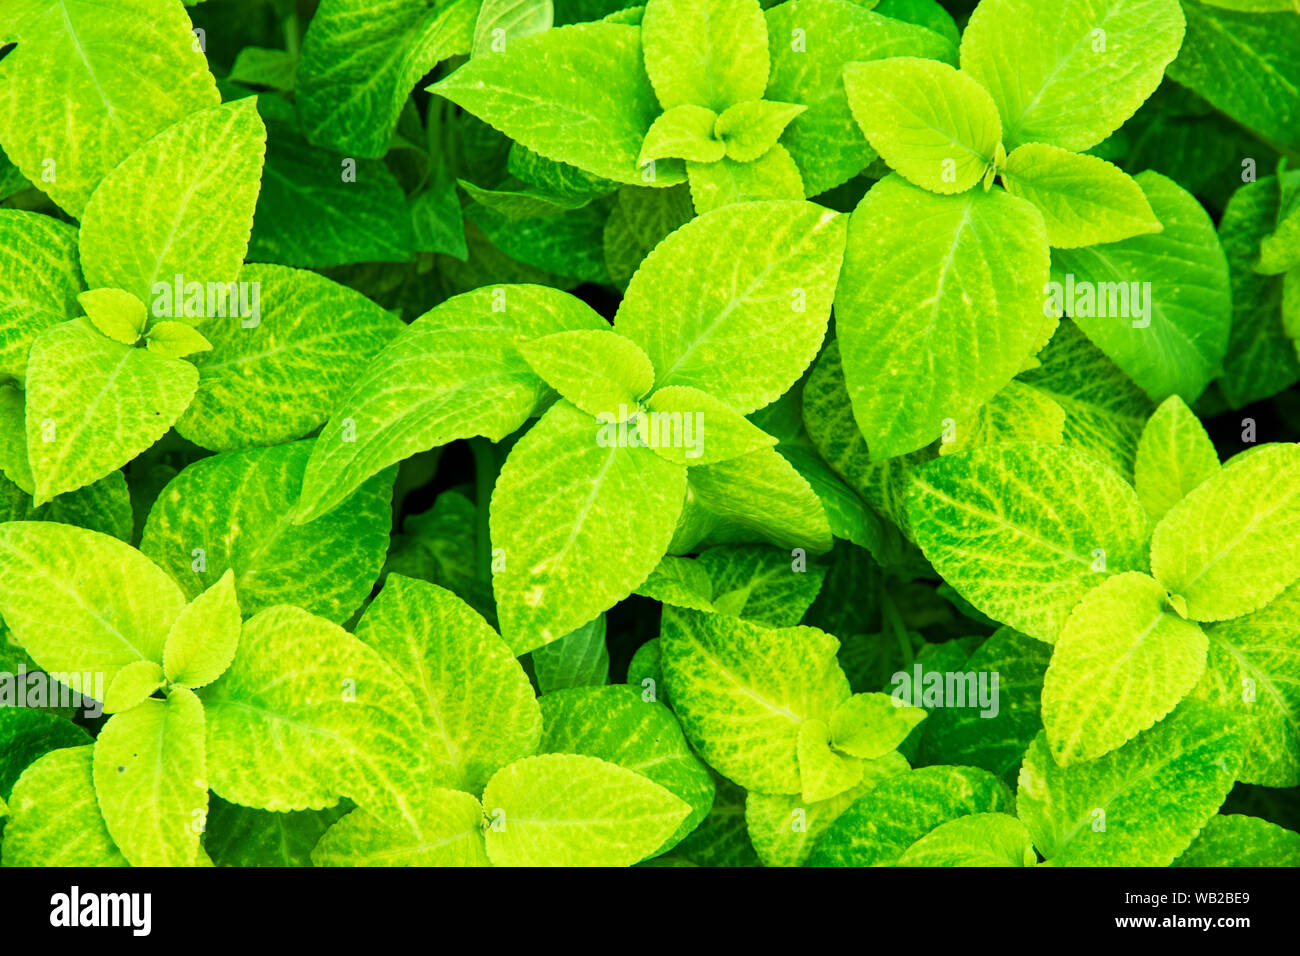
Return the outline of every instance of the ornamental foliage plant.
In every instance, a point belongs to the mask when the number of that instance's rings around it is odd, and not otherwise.
[[[485,0],[8,0],[0,9],[0,856],[5,866],[1300,866],[1300,8],[1286,0]]]

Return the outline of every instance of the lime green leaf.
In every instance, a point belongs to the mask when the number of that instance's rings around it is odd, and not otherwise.
[[[126,665],[119,670],[108,688],[104,701],[104,711],[111,714],[130,710],[144,701],[163,685],[166,679],[161,665],[151,660],[147,661],[139,660]]]
[[[1251,719],[1243,721],[1246,744],[1239,781],[1271,787],[1292,787],[1300,785],[1300,678],[1300,593],[1300,585],[1294,585],[1259,611],[1206,628],[1210,651],[1205,674],[1192,695]]]
[[[260,289],[257,321],[229,319],[207,324],[202,333],[212,342],[212,351],[191,358],[201,374],[197,393],[176,427],[181,434],[207,449],[225,451],[254,444],[269,445],[299,438],[321,424],[366,364],[405,326],[396,318],[360,294],[312,272],[271,265],[247,265],[241,272],[241,280]]]
[[[77,248],[77,232],[73,227],[49,216],[20,210],[0,209],[0,373],[20,380],[25,377],[29,351],[33,341],[42,330],[74,316],[78,309],[77,296],[83,287]]]
[[[483,806],[490,822],[486,836],[488,856],[496,866],[628,866],[648,856],[676,830],[690,812],[690,806],[665,788],[638,773],[594,757],[569,754],[551,754],[519,760],[496,773],[484,791]]]
[[[795,793],[801,790],[797,745],[800,725],[808,719],[826,720],[850,694],[848,683],[835,657],[840,643],[830,635],[812,627],[769,628],[728,616],[664,607],[661,635],[662,665],[673,706],[692,745],[710,765],[743,787],[771,793]]]
[[[303,526],[292,523],[292,504],[313,446],[306,441],[208,456],[189,465],[163,489],[150,511],[141,542],[142,550],[171,572],[191,599],[218,582],[227,569],[233,569],[241,607],[245,616],[279,603],[294,604],[335,621],[344,622],[368,596],[382,566],[391,525],[391,472],[374,477],[355,492],[347,507]]]
[[[1037,304],[1048,275],[1048,248],[1041,217],[1029,203],[1001,192],[972,191],[958,197],[932,195],[893,175],[876,184],[853,213],[843,275],[836,296],[837,332],[855,417],[875,461],[919,450],[941,435],[944,419],[964,419],[1007,384],[1044,339],[1050,323]]]
[[[207,811],[208,787],[205,766],[205,722],[203,705],[190,689],[174,687],[166,700],[147,700],[126,712],[115,714],[101,730],[94,748],[94,787],[108,831],[125,856],[135,866],[194,866]]]
[[[1036,865],[1037,860],[1028,831],[1018,819],[1005,813],[976,813],[954,819],[941,824],[906,850],[897,862],[898,866],[921,867],[990,867],[999,866],[1024,867]]]
[[[1184,2],[1188,33],[1177,59],[1169,65],[1169,77],[1201,95],[1238,122],[1272,140],[1291,146],[1300,146],[1300,63],[1293,53],[1300,44],[1300,22],[1292,6],[1288,11],[1264,15],[1211,8],[1202,3]]]
[[[494,548],[503,548],[504,566],[492,577],[502,635],[518,655],[574,631],[630,594],[647,577],[667,549],[685,494],[685,471],[644,448],[622,446],[605,434],[616,426],[603,425],[561,400],[514,446],[497,480],[492,496],[491,537]]]
[[[692,811],[654,855],[670,850],[705,818],[713,804],[715,788],[708,770],[692,753],[673,714],[662,703],[644,700],[639,688],[614,686],[575,688],[548,693],[539,699],[545,730],[538,752],[584,754],[614,763],[647,777],[689,804]]]
[[[696,560],[667,556],[638,591],[664,603],[687,608],[733,615],[773,627],[796,626],[816,598],[826,574],[824,566],[805,566],[780,549],[762,546],[722,546],[703,551]]]
[[[0,754],[0,798],[9,798],[14,785],[25,769],[48,751],[91,743],[91,738],[82,728],[59,716],[29,707],[12,706],[8,704],[0,708],[0,739],[5,742]],[[6,661],[6,670],[12,670],[11,665]]]
[[[96,800],[92,771],[92,746],[53,750],[30,765],[15,785],[9,801],[9,817],[4,828],[3,863],[6,867],[31,866],[125,867],[129,864],[110,836]],[[52,807],[58,807],[58,813],[50,813]]]
[[[1016,811],[1033,836],[1034,845],[1055,866],[1167,866],[1186,849],[1232,788],[1236,768],[1240,763],[1239,726],[1224,712],[1196,701],[1187,701],[1161,722],[1121,748],[1095,760],[1060,768],[1052,758],[1043,733],[1029,747],[1019,778]]]
[[[1171,865],[1179,867],[1261,867],[1300,866],[1300,834],[1260,818],[1237,814],[1213,816],[1188,848]]]
[[[191,283],[201,283],[207,298],[210,282],[226,286],[237,278],[247,247],[260,182],[266,134],[252,97],[191,114],[149,141],[107,175],[86,204],[80,236],[81,261],[89,286],[124,289],[149,304],[154,317],[189,318],[196,325],[206,314],[189,308]],[[186,305],[172,299],[177,284],[185,286]]]
[[[1280,444],[1261,447],[1250,454],[1234,459],[1172,507],[1156,527],[1151,542],[1151,571],[1164,587],[1186,599],[1189,617],[1199,621],[1225,620],[1260,609],[1300,576],[1300,550],[1292,546],[1300,532],[1300,485],[1294,479],[1300,468],[1300,444]]]
[[[147,346],[149,350],[161,355],[176,358],[185,357],[197,352],[210,351],[213,345],[207,339],[187,323],[172,321],[162,321],[153,325],[147,336]]]
[[[759,0],[648,0],[642,22],[645,67],[658,98],[665,110],[684,104],[699,105],[719,113],[738,102],[762,99],[769,72],[768,37]]]
[[[1001,812],[1011,807],[1011,797],[1005,786],[993,775],[975,768],[943,766],[919,769],[889,777],[861,797],[832,823],[817,844],[807,863],[812,866],[893,866],[911,846],[942,823],[971,814]]]
[[[549,159],[564,162],[606,179],[634,185],[670,185],[683,179],[668,163],[660,163],[644,182],[636,162],[651,121],[661,113],[642,62],[641,28],[622,24],[599,22],[570,25],[514,40],[502,55],[474,58],[430,88],[506,134],[517,143]]]
[[[803,722],[797,730],[796,747],[802,799],[809,804],[832,798],[861,783],[863,769],[861,760],[832,751],[829,728],[824,720],[812,719]]]
[[[989,90],[1001,113],[1008,149],[1036,141],[1075,151],[1090,149],[1120,127],[1155,90],[1183,40],[1184,22],[1177,0],[1049,0],[986,0],[970,18],[961,41],[961,67]]]
[[[688,186],[682,185],[673,188],[656,190],[624,186],[620,188],[607,220],[603,236],[606,266],[613,281],[623,289],[645,256],[669,234],[693,218],[695,213]]]
[[[403,0],[324,0],[310,22],[303,41],[297,76],[297,105],[311,141],[365,157],[381,157],[387,150],[401,110],[416,83],[438,63],[450,56],[469,53],[480,4],[474,0],[446,0],[433,4]]]
[[[1148,520],[1134,491],[1117,475],[1095,459],[1067,447],[1042,443],[1020,442],[982,447],[963,455],[942,457],[915,472],[909,504],[910,522],[923,552],[943,578],[978,610],[1039,640],[1054,643],[1074,605],[1108,574],[1145,569]]]
[[[357,626],[356,636],[376,651],[392,669],[406,680],[428,728],[423,736],[432,763],[434,784],[479,793],[492,773],[513,760],[535,752],[542,730],[541,716],[529,680],[508,647],[481,616],[451,592],[431,584],[392,573],[378,597],[368,607]]]
[[[718,116],[712,134],[725,143],[726,155],[734,161],[749,162],[759,159],[773,147],[791,121],[808,108],[804,105],[763,100],[753,100],[735,103]]]
[[[1139,443],[1135,468],[1137,493],[1148,511],[1157,521],[1190,492],[1219,471],[1220,465],[1216,451],[1203,426],[1181,398],[1175,395],[1168,398],[1159,406],[1146,425]]]
[[[38,506],[63,493],[88,485],[126,464],[161,438],[187,407],[197,388],[198,372],[190,363],[112,341],[81,321],[69,321],[44,330],[32,345],[28,370],[26,419],[28,456],[35,484],[35,501]]]
[[[241,626],[241,614],[235,590],[234,570],[228,568],[218,581],[188,604],[176,618],[167,636],[163,654],[163,666],[168,680],[191,688],[202,687],[217,679],[229,666],[236,652]]]
[[[831,715],[829,726],[831,744],[836,750],[865,759],[879,759],[899,746],[912,730],[925,719],[927,713],[919,708],[905,705],[882,693],[855,694],[839,706]]]
[[[674,158],[704,163],[718,162],[726,152],[724,143],[714,137],[714,127],[719,117],[707,107],[684,103],[671,108],[655,119],[647,133],[639,152],[638,163],[643,164],[650,160]]]
[[[860,173],[876,157],[851,115],[842,77],[845,64],[901,56],[929,57],[952,63],[956,61],[955,41],[915,25],[868,12],[868,5],[847,0],[789,0],[766,9],[771,55],[771,73],[766,98],[809,107],[788,125],[781,139],[799,168],[807,195],[818,195]]]
[[[191,114],[221,101],[201,47],[191,31],[190,20],[180,5],[149,0],[124,0],[114,5],[110,18],[97,0],[65,0],[59,3],[44,3],[4,39],[20,41],[0,66],[0,141],[16,166],[72,216],[79,217],[100,180],[154,135]]]
[[[1147,171],[1135,177],[1164,228],[1161,232],[1099,246],[1056,251],[1053,256],[1053,280],[1045,310],[1063,306],[1088,337],[1157,402],[1175,393],[1192,403],[1219,372],[1226,352],[1232,315],[1231,294],[1226,260],[1208,213],[1188,191],[1157,173]]]
[[[0,525],[0,614],[19,642],[42,668],[53,673],[102,672],[105,686],[110,686],[120,668],[137,661],[161,661],[167,632],[185,604],[185,597],[172,579],[144,555],[113,537],[67,525],[47,522],[10,522]]]
[[[488,55],[504,52],[509,42],[518,37],[525,36],[550,29],[555,21],[552,0],[483,0],[475,24],[471,51],[474,56]]]
[[[1042,690],[1042,717],[1053,756],[1061,767],[1092,759],[1117,748],[1164,717],[1198,683],[1206,665],[1207,639],[1198,626],[1171,612],[1162,586],[1145,574],[1130,571],[1110,577],[1086,594],[1071,614],[1058,637]]]
[[[772,402],[789,388],[815,357],[824,335],[843,250],[845,218],[812,203],[779,201],[748,204],[701,216],[670,235],[645,260],[630,283],[615,320],[616,330],[643,347],[655,367],[657,386],[683,385],[701,388],[745,415]]]
[[[1162,228],[1137,182],[1115,166],[1099,158],[1040,143],[1032,143],[1015,148],[1007,158],[1001,177],[1009,192],[1033,203],[1044,216],[1049,243],[1055,248],[1068,248],[1114,242],[1142,234],[1159,232]]]
[[[751,162],[738,162],[727,156],[715,163],[687,162],[692,199],[696,209],[702,214],[724,206],[763,200],[795,200],[803,198],[805,192],[797,167],[788,152],[779,144],[775,144],[760,158]]]
[[[142,301],[130,293],[119,289],[102,288],[84,292],[77,296],[77,301],[98,330],[110,338],[127,345],[134,345],[143,333],[148,321],[147,309]]]
[[[954,454],[968,449],[1001,442],[1022,440],[1060,443],[1063,439],[1066,415],[1061,405],[1045,392],[1019,381],[1013,380],[980,407],[971,419],[951,424],[939,449],[940,455]]]
[[[201,691],[207,715],[207,766],[211,789],[230,802],[276,811],[325,808],[347,796],[392,828],[417,830],[419,804],[433,783],[422,718],[409,688],[373,650],[334,624],[298,608],[279,606],[260,612],[245,623],[235,660],[221,678]]]
[[[667,460],[683,465],[706,465],[739,457],[776,444],[776,439],[756,427],[725,404],[707,393],[688,386],[669,386],[658,390],[645,402],[645,411],[638,415],[636,424],[641,440]]]
[[[552,393],[517,351],[518,344],[555,332],[579,329],[608,329],[608,323],[581,301],[560,291],[537,286],[507,285],[480,289],[451,298],[416,320],[371,361],[335,409],[313,451],[295,521],[303,523],[329,511],[369,477],[415,453],[458,439],[482,435],[497,442],[523,425]]]
[[[610,658],[606,641],[606,622],[603,614],[558,640],[534,649],[531,653],[533,668],[540,692],[546,694],[568,688],[605,685],[609,683]]]
[[[654,384],[654,370],[648,357],[634,342],[609,330],[574,330],[555,333],[522,344],[518,347],[524,358],[540,378],[583,411],[594,416],[610,415],[615,422],[625,421],[636,412],[638,401]]]
[[[483,813],[479,801],[468,793],[447,789],[434,789],[419,811],[415,833],[392,829],[364,810],[354,810],[329,828],[311,852],[311,863],[316,866],[405,866],[472,867],[489,865],[482,833]]]
[[[959,193],[971,188],[986,174],[1002,136],[998,110],[986,91],[970,77],[939,61],[912,57],[899,57],[847,65],[843,79],[852,113],[867,138],[882,159],[912,183],[938,193]]]

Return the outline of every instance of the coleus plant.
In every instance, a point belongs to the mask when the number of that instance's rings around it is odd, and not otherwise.
[[[0,502],[0,861],[8,865],[1252,865],[1300,862],[1292,800],[1299,781],[1300,446],[1293,444],[1300,230],[1300,19],[1287,2],[933,0],[651,0],[644,8],[569,0],[210,0],[129,0],[107,21],[95,2],[23,0],[0,11]]]

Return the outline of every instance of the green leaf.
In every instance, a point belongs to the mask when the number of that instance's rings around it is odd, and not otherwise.
[[[830,732],[825,721],[812,719],[803,722],[798,728],[796,746],[801,796],[807,804],[834,798],[862,782],[862,760],[840,754],[831,748]]]
[[[1053,254],[1053,280],[1045,310],[1062,305],[1088,337],[1157,402],[1175,393],[1192,403],[1219,372],[1227,349],[1232,310],[1227,264],[1208,213],[1190,193],[1160,174],[1148,171],[1135,177],[1164,228],[1162,232],[1084,249],[1059,250]]]
[[[276,811],[323,809],[346,795],[393,829],[416,830],[421,797],[433,786],[431,762],[423,745],[424,723],[411,692],[376,652],[332,623],[295,607],[279,606],[257,613],[245,623],[235,660],[223,676],[200,692],[207,714],[207,766],[210,788],[229,802]]]
[[[728,157],[713,163],[686,163],[693,202],[697,211],[702,214],[724,206],[763,200],[797,200],[803,198],[805,192],[797,167],[787,151],[779,144],[775,144],[760,158],[752,162],[738,162]]]
[[[832,714],[829,722],[830,742],[835,749],[859,758],[879,759],[898,747],[913,729],[925,719],[926,712],[916,707],[907,706],[882,693],[855,694],[839,706]]]
[[[78,310],[78,294],[83,288],[77,246],[77,232],[73,227],[49,216],[14,209],[0,209],[0,374],[22,380],[25,376],[31,343],[41,331],[76,315]]]
[[[884,161],[915,185],[939,193],[961,193],[975,185],[985,175],[1001,139],[1001,125],[996,106],[983,87],[965,74],[940,61],[911,57],[899,57],[847,65],[843,76],[851,112],[871,144]]]
[[[484,791],[483,807],[491,823],[486,834],[488,855],[495,866],[628,866],[648,856],[678,828],[692,808],[664,787],[635,772],[594,757],[569,754],[551,754],[519,760],[496,773]]]
[[[756,427],[725,404],[707,393],[688,386],[669,386],[655,391],[645,403],[645,411],[638,415],[636,425],[641,440],[667,460],[687,466],[707,465],[736,458],[777,444],[776,439]]]
[[[162,666],[154,661],[139,660],[126,665],[119,670],[108,689],[103,703],[105,712],[112,714],[130,710],[143,702],[164,684],[166,680]]]
[[[608,329],[608,323],[581,301],[560,291],[537,286],[508,285],[479,289],[447,300],[416,320],[373,359],[337,405],[313,450],[295,520],[301,524],[331,510],[369,477],[415,453],[456,440],[481,435],[498,442],[524,424],[552,393],[517,351],[518,344],[555,332],[582,329]]]
[[[109,835],[97,802],[92,773],[92,746],[53,750],[30,765],[16,784],[8,801],[9,817],[4,826],[3,866],[67,866],[124,867],[130,865]],[[49,812],[51,807],[60,808],[57,814]]]
[[[467,793],[448,789],[433,789],[419,811],[417,831],[410,833],[389,828],[371,814],[359,809],[350,813],[329,828],[311,852],[311,863],[316,866],[412,866],[469,867],[489,865],[482,833],[483,811],[477,799]]]
[[[875,185],[852,215],[843,275],[836,296],[837,334],[854,415],[875,461],[917,451],[941,435],[944,419],[962,420],[1003,388],[1044,340],[1052,320],[1044,317],[1037,303],[1048,274],[1048,248],[1041,217],[1029,203],[1001,192],[972,191],[959,197],[935,196],[893,175]]]
[[[598,418],[605,414],[616,422],[626,421],[636,412],[640,398],[650,390],[654,382],[654,370],[648,357],[634,342],[609,330],[573,330],[549,335],[523,343],[518,347],[525,360],[540,378],[583,411]]]
[[[652,251],[629,284],[615,320],[616,330],[641,346],[655,365],[657,386],[682,385],[700,388],[745,415],[772,402],[791,386],[816,355],[824,335],[843,250],[844,218],[812,203],[779,201],[748,204],[701,216],[670,235]]]
[[[1019,381],[1013,380],[981,406],[969,420],[951,423],[951,431],[947,430],[939,450],[941,456],[1001,442],[1022,440],[1060,443],[1063,439],[1066,415],[1062,406],[1045,392]]]
[[[570,164],[606,179],[634,185],[671,185],[682,180],[681,172],[661,162],[645,182],[636,164],[645,136],[660,109],[642,63],[641,30],[636,26],[598,22],[565,26],[515,40],[504,55],[473,58],[429,89],[472,113],[523,146],[547,158]]]
[[[63,493],[85,487],[127,463],[160,439],[186,408],[197,389],[198,373],[190,363],[114,342],[81,321],[69,321],[44,330],[32,345],[27,378],[27,450],[35,485],[35,501],[38,506]]]
[[[835,656],[840,643],[830,635],[812,627],[769,628],[728,616],[664,607],[661,629],[662,666],[673,706],[692,745],[710,765],[743,787],[769,793],[795,793],[801,790],[797,745],[800,725],[807,720],[828,720],[836,708],[850,696],[849,686]]]
[[[197,352],[210,351],[213,345],[201,334],[185,323],[174,321],[162,321],[153,325],[147,335],[147,347],[151,351],[164,356],[176,358],[185,357]]]
[[[644,700],[639,689],[621,686],[574,688],[547,693],[539,699],[545,731],[538,752],[582,754],[611,762],[649,778],[690,805],[691,812],[654,855],[666,852],[695,829],[713,806],[715,787],[709,772],[690,749],[672,712],[661,703]]]
[[[493,584],[503,636],[518,655],[570,633],[630,594],[647,577],[667,549],[685,494],[685,471],[644,448],[622,446],[605,440],[604,427],[563,400],[555,404],[513,448],[492,491],[491,538],[494,548],[504,549],[505,568],[494,573]]]
[[[211,282],[225,286],[236,279],[245,255],[261,176],[266,134],[252,97],[193,113],[150,140],[105,177],[87,203],[82,218],[79,250],[88,286],[123,289],[150,305],[152,315],[201,321],[206,310],[191,311],[189,285],[200,282],[206,292]],[[173,286],[184,283],[187,305],[173,299]]]
[[[1189,493],[1220,470],[1218,455],[1204,428],[1194,414],[1178,396],[1171,396],[1160,405],[1147,423],[1139,443],[1136,461],[1136,490],[1148,512],[1157,521]]]
[[[405,0],[324,0],[310,22],[303,41],[297,77],[297,106],[311,141],[365,157],[380,157],[386,152],[401,110],[416,83],[438,63],[453,55],[470,53],[474,26],[481,5],[473,0],[447,0],[434,4]]]
[[[511,40],[550,29],[553,24],[554,11],[551,0],[484,0],[479,9],[475,24],[471,53],[475,56],[504,52]]]
[[[492,773],[511,761],[535,752],[542,730],[542,720],[528,677],[505,643],[478,613],[446,589],[391,573],[378,597],[369,605],[356,628],[356,637],[375,650],[409,687],[424,718],[426,742],[434,784],[479,793]]]
[[[0,613],[20,644],[43,669],[53,673],[102,672],[105,686],[109,686],[120,669],[136,661],[161,661],[167,632],[185,605],[185,598],[173,580],[140,552],[108,535],[50,522],[7,522],[0,526]]]
[[[740,162],[750,162],[759,159],[773,147],[791,121],[808,108],[804,105],[763,100],[753,100],[735,103],[718,116],[713,134],[725,144],[726,154],[730,159]]]
[[[975,813],[942,823],[907,849],[895,865],[911,867],[1026,867],[1038,864],[1028,830],[1018,819],[1005,813]]]
[[[667,556],[638,590],[642,594],[675,606],[732,615],[773,627],[796,626],[816,598],[826,574],[825,568],[816,565],[805,568],[781,550],[762,546],[722,546],[703,551],[696,560]]]
[[[113,715],[101,731],[95,743],[93,765],[94,787],[107,829],[125,857],[135,866],[195,866],[207,810],[208,786],[205,765],[205,709],[193,692],[180,686],[171,690],[167,700],[147,700],[127,711]]]
[[[868,12],[868,4],[837,0],[789,0],[766,9],[771,55],[771,72],[766,99],[808,106],[806,111],[793,119],[781,138],[797,165],[808,195],[818,195],[850,179],[868,166],[875,157],[851,114],[842,77],[846,63],[905,56],[925,57],[956,63],[955,41],[915,25]]]
[[[0,799],[10,797],[15,783],[27,767],[50,751],[89,744],[91,739],[84,729],[61,717],[32,708],[6,705],[0,708],[0,740],[5,741],[0,756]]]
[[[256,320],[231,318],[206,325],[202,334],[212,342],[212,351],[192,358],[200,374],[197,394],[176,425],[178,432],[205,448],[221,452],[251,445],[270,445],[302,437],[321,424],[360,372],[406,326],[366,297],[315,273],[272,265],[247,265],[241,272],[241,281],[257,285],[260,303]]]
[[[1145,569],[1148,520],[1134,491],[1115,473],[1095,459],[1067,447],[1043,443],[1021,442],[982,447],[963,455],[939,458],[915,472],[909,503],[911,525],[924,554],[945,580],[978,610],[1041,641],[1054,643],[1075,604],[1108,574]]]
[[[1137,235],[1162,231],[1161,225],[1137,182],[1114,165],[1094,156],[1076,153],[1043,143],[1030,143],[1011,151],[1001,172],[1003,182],[1009,192],[1033,203],[1044,216],[1049,243],[1055,248],[1071,248],[1118,241]]]
[[[647,161],[672,158],[704,163],[715,163],[726,153],[726,147],[720,139],[714,138],[714,127],[718,120],[718,115],[706,107],[685,103],[669,109],[655,119],[647,132],[638,156],[638,164],[644,165]]]
[[[296,75],[298,64],[298,56],[283,50],[254,46],[245,46],[237,55],[226,78],[229,82],[251,87],[262,87],[292,93],[296,84]]]
[[[127,345],[134,345],[143,333],[148,321],[147,310],[143,302],[130,293],[118,289],[100,288],[81,293],[77,297],[78,302],[95,327],[102,333],[110,338]]]
[[[79,218],[97,184],[155,134],[220,100],[202,49],[192,32],[189,18],[179,4],[142,0],[125,0],[114,5],[111,19],[96,0],[65,0],[31,7],[30,16],[4,37],[19,44],[0,64],[0,141],[16,166],[71,215]]]
[[[1243,721],[1246,744],[1239,780],[1268,787],[1293,787],[1300,783],[1300,682],[1295,677],[1300,667],[1300,628],[1296,624],[1300,603],[1300,586],[1294,585],[1258,612],[1208,627],[1209,653],[1205,674],[1192,695],[1251,719]]]
[[[759,0],[648,0],[642,22],[645,67],[661,105],[667,110],[683,104],[703,106],[719,114],[738,102],[762,99],[769,72],[768,37]]]
[[[330,825],[344,814],[338,807],[326,810],[276,813],[245,808],[211,797],[207,825],[202,846],[218,867],[246,866],[303,867],[311,865],[310,854]]]
[[[1151,571],[1166,589],[1185,598],[1189,617],[1199,621],[1223,620],[1261,609],[1300,576],[1300,551],[1290,545],[1300,533],[1300,487],[1294,479],[1300,466],[1300,444],[1267,445],[1231,461],[1173,506],[1156,527],[1151,542]]]
[[[1006,787],[991,774],[974,768],[945,766],[919,769],[889,777],[861,797],[832,823],[818,842],[807,862],[811,866],[894,866],[913,844],[945,822],[972,814],[1003,812],[1013,803]]]
[[[1300,146],[1300,65],[1293,53],[1300,42],[1300,20],[1293,11],[1262,15],[1213,8],[1197,2],[1184,2],[1183,7],[1187,24],[1187,35],[1177,59],[1169,65],[1169,77],[1201,95],[1238,122],[1272,140],[1290,146]]]
[[[695,213],[688,186],[657,190],[621,186],[607,220],[603,236],[606,265],[611,278],[622,290],[646,255],[668,235],[691,219]]]
[[[1145,574],[1130,571],[1110,577],[1083,597],[1068,619],[1057,640],[1042,690],[1042,718],[1054,759],[1061,767],[1090,760],[1116,749],[1166,716],[1196,684],[1205,670],[1207,639],[1199,627],[1171,612],[1162,586]]]
[[[195,461],[166,485],[151,508],[140,548],[172,574],[191,599],[218,582],[227,569],[233,569],[242,612],[247,616],[277,604],[294,604],[337,622],[346,621],[368,596],[382,566],[391,525],[391,473],[377,476],[358,489],[346,507],[306,525],[293,524],[292,504],[313,446],[311,441],[219,454]]]
[[[988,89],[1002,116],[1007,148],[1037,142],[1083,152],[1111,135],[1154,92],[1183,40],[1184,23],[1177,0],[1049,0],[985,0],[970,18],[961,41],[961,68]]]
[[[1218,809],[1232,787],[1236,767],[1240,764],[1240,739],[1237,723],[1227,721],[1225,712],[1195,701],[1185,702],[1167,718],[1120,749],[1097,759],[1061,769],[1050,756],[1045,733],[1038,736],[1029,748],[1019,778],[1016,811],[1033,836],[1033,843],[1048,861],[1058,866],[1167,866],[1184,851],[1204,824]]]
[[[603,614],[558,640],[534,649],[531,653],[531,659],[540,693],[547,694],[569,688],[589,686],[601,686],[609,683],[610,658],[606,641],[606,622]]]
[[[1300,866],[1300,834],[1260,818],[1237,814],[1213,815],[1188,848],[1170,865],[1180,867],[1259,867]]]
[[[214,681],[228,668],[236,653],[242,622],[235,586],[234,571],[228,568],[218,581],[191,601],[179,614],[169,630],[163,652],[163,665],[167,680],[192,688],[202,687]]]

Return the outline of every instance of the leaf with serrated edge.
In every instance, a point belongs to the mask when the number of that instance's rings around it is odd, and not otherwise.
[[[733,104],[717,117],[713,133],[724,142],[727,156],[739,162],[749,162],[759,159],[774,146],[788,124],[808,107],[801,104],[784,103],[765,100],[752,100]]]
[[[692,199],[696,209],[701,215],[722,207],[761,200],[798,200],[806,194],[797,167],[786,149],[777,143],[756,160],[748,162],[738,162],[727,156],[713,163],[687,162],[687,169]]]
[[[489,865],[482,833],[483,813],[479,801],[468,793],[447,789],[433,789],[418,814],[418,832],[410,833],[391,829],[362,809],[354,810],[329,828],[311,852],[311,863],[316,866],[406,866],[469,867]]]
[[[100,288],[81,293],[77,298],[78,303],[98,330],[105,335],[126,345],[136,344],[148,321],[148,314],[144,303],[131,293],[118,289]]]
[[[634,342],[609,330],[576,330],[554,333],[519,345],[520,352],[538,376],[581,410],[593,416],[611,415],[614,421],[624,421],[636,411],[639,399],[654,385],[654,370],[648,357]]]
[[[588,686],[603,686],[610,682],[610,660],[606,637],[606,620],[603,614],[573,632],[551,643],[534,649],[530,654],[537,685],[541,694],[549,694],[564,689]]]
[[[1239,814],[1222,814],[1212,817],[1190,846],[1170,865],[1180,867],[1261,867],[1300,866],[1300,834],[1263,819]]]
[[[154,661],[146,661],[140,660],[126,665],[119,670],[107,690],[103,704],[105,712],[111,714],[127,711],[142,703],[164,684],[166,678],[161,665]]]
[[[77,247],[78,234],[75,228],[50,216],[20,210],[0,209],[0,373],[21,380],[25,377],[31,343],[41,331],[76,315],[81,310],[76,297],[83,287]]]
[[[1002,866],[1019,867],[1036,865],[1037,860],[1028,831],[1018,819],[1005,813],[976,813],[954,819],[941,824],[906,850],[897,862],[897,866],[914,867],[983,867]]]
[[[889,695],[881,693],[864,693],[853,695],[833,712],[829,721],[830,741],[833,748],[847,754],[866,759],[879,759],[899,746],[912,730],[926,718],[926,712],[917,707],[901,705]]]
[[[1171,396],[1159,406],[1146,425],[1139,442],[1135,467],[1135,487],[1142,502],[1154,519],[1160,519],[1190,492],[1220,470],[1218,455],[1204,428],[1194,414],[1178,396]]]
[[[163,654],[163,666],[168,680],[192,688],[202,687],[217,679],[229,666],[235,655],[242,623],[233,570],[228,568],[214,584],[188,604],[177,617],[168,633]]]
[[[714,138],[714,127],[719,117],[706,107],[683,103],[668,110],[656,118],[648,131],[639,152],[638,163],[669,158],[708,163],[718,162],[725,154],[727,147],[719,140]]]
[[[52,750],[30,765],[19,779],[9,800],[9,816],[5,823],[4,839],[0,846],[5,867],[32,866],[124,867],[130,865],[110,836],[96,800],[92,771],[92,746]],[[50,813],[52,807],[58,807],[58,813]]]
[[[798,730],[796,748],[800,780],[800,793],[805,803],[813,803],[832,798],[859,784],[862,777],[862,760],[836,752],[830,745],[830,732],[825,721],[818,719],[803,721]]]
[[[706,465],[739,457],[777,444],[776,438],[767,434],[710,394],[689,386],[669,386],[655,391],[645,403],[645,411],[637,417],[638,434],[646,444],[667,460],[686,466]]]
[[[646,69],[662,107],[667,110],[682,104],[699,105],[719,113],[738,102],[761,99],[768,78],[769,64],[767,32],[759,0],[648,0],[642,22],[642,39]]]

